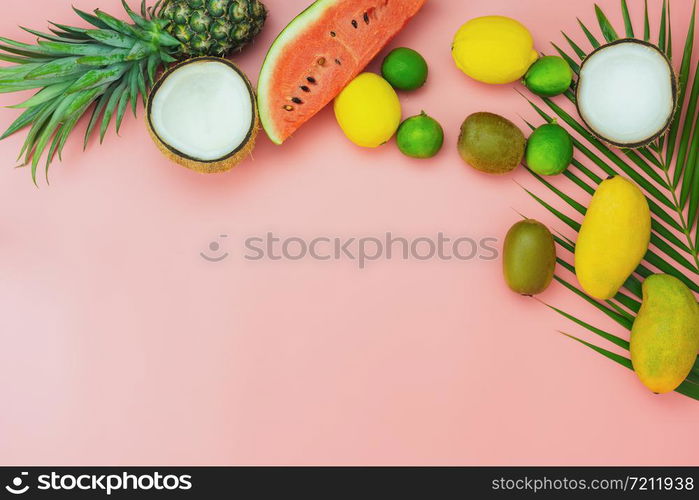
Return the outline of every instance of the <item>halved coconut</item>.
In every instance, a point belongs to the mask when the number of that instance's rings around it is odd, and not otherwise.
[[[148,128],[155,143],[166,156],[178,164],[202,173],[213,173],[227,171],[249,155],[253,149],[259,125],[255,96],[251,84],[241,70],[228,60],[212,57],[200,57],[187,60],[168,70],[153,87],[150,94],[147,109]]]
[[[635,39],[620,39],[598,48],[585,59],[580,69],[576,95],[579,114],[590,130],[601,139],[616,146],[627,148],[641,147],[648,144],[664,134],[670,125],[676,104],[677,85],[675,75],[669,60],[655,45]]]

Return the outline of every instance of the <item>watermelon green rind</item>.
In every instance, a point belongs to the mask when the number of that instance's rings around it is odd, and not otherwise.
[[[336,97],[347,84],[363,70],[380,51],[406,24],[428,0],[318,0],[291,21],[272,44],[265,59],[258,79],[258,106],[261,124],[272,141],[280,145]]]
[[[324,12],[343,0],[317,0],[292,20],[273,42],[264,60],[259,77],[258,86],[258,93],[259,99],[258,106],[261,124],[272,142],[279,145],[284,141],[279,136],[269,113],[270,105],[266,102],[269,95],[269,87],[276,61],[284,52],[284,48],[300,34],[312,22],[321,18]]]

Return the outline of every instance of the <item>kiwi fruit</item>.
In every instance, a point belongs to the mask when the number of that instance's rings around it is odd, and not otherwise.
[[[556,253],[554,239],[550,231],[544,224],[532,219],[525,219],[512,226],[505,238],[503,254],[503,274],[510,289],[519,294],[531,296],[543,292],[551,284],[554,273],[556,261]]]
[[[491,174],[504,174],[510,172],[521,163],[525,152],[526,140],[520,129],[510,121],[499,115],[487,112],[479,112],[468,116],[461,126],[461,131],[458,141],[458,150],[461,157],[465,162],[477,170]]]

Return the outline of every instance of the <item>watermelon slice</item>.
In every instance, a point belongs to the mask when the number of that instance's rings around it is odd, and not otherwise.
[[[260,74],[258,86],[258,103],[261,123],[273,143],[280,144],[336,97],[343,88],[368,65],[377,54],[405,25],[419,10],[427,0],[318,0],[293,20],[280,34],[269,49]]]

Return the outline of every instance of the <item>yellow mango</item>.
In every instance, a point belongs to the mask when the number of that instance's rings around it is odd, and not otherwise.
[[[699,307],[693,294],[683,282],[671,275],[654,275],[647,278],[642,285],[643,295],[643,302],[632,329],[630,347],[631,358],[634,369],[640,380],[651,390],[656,393],[664,393],[673,391],[685,380],[696,360],[699,347]]]
[[[616,176],[603,181],[599,186],[592,199],[578,236],[575,251],[575,268],[578,281],[587,294],[597,299],[604,300],[612,298],[640,263],[646,252],[650,241],[651,219],[649,207],[645,196],[635,184],[624,177]]]

